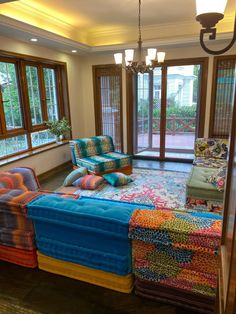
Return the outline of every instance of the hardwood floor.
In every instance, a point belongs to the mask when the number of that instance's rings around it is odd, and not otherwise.
[[[61,276],[56,275],[35,269],[36,270],[29,269],[12,264],[0,261],[0,314],[24,313],[28,313],[28,310],[32,310],[32,313],[55,314],[194,314],[194,312],[186,310],[162,303],[152,301],[135,296],[134,293],[130,294],[126,294],[115,292],[111,290]],[[176,170],[189,172],[191,167],[187,164],[165,163],[134,160],[134,166],[138,167],[171,170]],[[71,167],[58,172],[57,174],[42,181],[41,184],[43,189],[54,190],[61,185],[66,175],[71,171]]]

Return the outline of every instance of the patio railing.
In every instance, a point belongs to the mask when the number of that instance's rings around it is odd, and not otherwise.
[[[166,134],[170,134],[174,135],[176,134],[191,133],[195,133],[195,126],[196,120],[195,118],[187,117],[177,117],[176,115],[172,115],[172,116],[166,118]],[[138,119],[138,133],[144,133],[148,132],[148,127],[149,119],[147,118],[141,118],[143,119]],[[159,118],[153,118],[152,121],[152,134],[156,134],[160,133],[160,123],[161,119]]]

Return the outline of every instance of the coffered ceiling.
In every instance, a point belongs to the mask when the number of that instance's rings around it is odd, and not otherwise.
[[[93,47],[99,47],[135,43],[137,40],[137,24],[138,0],[49,0],[42,0],[38,1],[32,0],[20,0],[0,5],[0,34],[1,32],[1,27],[4,34],[4,23],[12,21],[16,21],[23,25],[32,26],[32,33],[39,29],[72,41]],[[197,38],[199,32],[200,26],[195,20],[195,0],[142,0],[142,31],[143,39],[150,41],[183,40],[191,37]],[[225,19],[219,25],[219,31],[222,33],[227,33],[232,31],[235,5],[233,0],[229,0],[227,6]]]

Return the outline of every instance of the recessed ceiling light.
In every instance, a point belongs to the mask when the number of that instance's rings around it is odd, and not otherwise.
[[[30,41],[35,42],[39,41],[38,40],[37,38],[31,38]]]
[[[73,49],[75,50],[72,50],[72,53],[77,53],[77,50]]]

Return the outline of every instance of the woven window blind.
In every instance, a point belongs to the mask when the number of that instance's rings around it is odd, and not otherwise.
[[[211,113],[210,136],[212,137],[221,138],[225,138],[229,137],[232,117],[232,111],[234,99],[235,79],[236,72],[235,71],[236,60],[236,56],[228,57],[215,57],[214,77],[213,82],[213,86],[212,109]]]
[[[95,95],[95,102],[96,124],[97,135],[107,135],[112,136],[116,151],[122,151],[122,96],[121,91],[122,85],[121,76],[121,72],[111,66],[111,68],[108,67],[95,69],[95,78],[96,82]]]

